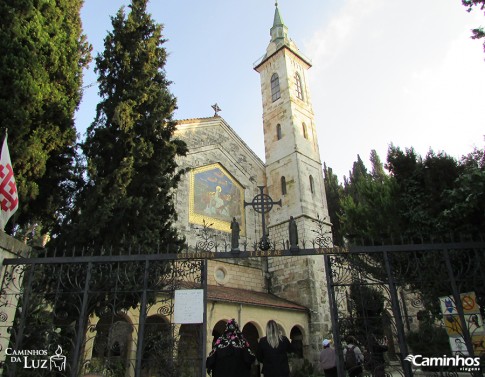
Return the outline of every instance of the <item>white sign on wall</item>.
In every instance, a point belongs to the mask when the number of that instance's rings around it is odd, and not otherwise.
[[[204,289],[192,289],[190,290],[175,290],[174,319],[174,323],[181,324],[192,324],[203,323],[203,313],[204,309],[203,305]]]

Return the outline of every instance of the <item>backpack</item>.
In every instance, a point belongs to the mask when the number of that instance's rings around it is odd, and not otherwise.
[[[346,350],[345,359],[344,361],[345,369],[349,370],[357,367],[360,365],[357,359],[357,356],[354,349],[356,348],[356,346],[348,347],[347,345]]]

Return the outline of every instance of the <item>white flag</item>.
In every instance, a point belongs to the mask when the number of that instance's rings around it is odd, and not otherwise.
[[[18,200],[17,189],[10,157],[9,150],[7,144],[7,136],[5,136],[1,152],[0,161],[0,224],[1,230],[4,230],[5,225],[18,208],[19,203]]]

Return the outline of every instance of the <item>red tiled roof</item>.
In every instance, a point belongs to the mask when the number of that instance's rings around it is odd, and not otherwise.
[[[207,288],[207,301],[218,301],[240,303],[284,309],[302,311],[307,311],[307,308],[295,303],[278,297],[269,293],[245,290],[220,286],[209,285]]]

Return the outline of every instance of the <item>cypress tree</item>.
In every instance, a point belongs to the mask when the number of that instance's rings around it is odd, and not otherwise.
[[[172,115],[176,107],[176,100],[169,90],[169,84],[164,69],[167,55],[162,34],[163,26],[154,22],[146,10],[147,0],[133,0],[127,15],[122,7],[112,19],[113,30],[104,39],[104,52],[96,57],[96,71],[99,75],[99,92],[102,98],[98,105],[95,119],[88,129],[86,139],[82,145],[87,163],[86,182],[76,201],[76,212],[69,218],[63,233],[68,235],[69,243],[79,246],[95,245],[96,249],[105,248],[121,253],[124,247],[133,247],[144,253],[158,252],[158,244],[165,248],[170,245],[180,246],[183,242],[173,225],[176,218],[173,197],[182,172],[177,165],[175,157],[186,154],[186,144],[172,137],[176,126]]]
[[[0,127],[9,129],[9,145],[19,196],[20,208],[8,225],[6,231],[12,234],[14,222],[25,230],[32,229],[35,225],[42,224],[46,230],[50,229],[68,205],[72,191],[72,183],[75,178],[74,163],[76,155],[76,131],[74,125],[74,114],[82,96],[82,70],[90,61],[90,47],[82,33],[80,12],[83,0],[36,1],[32,0],[5,0],[0,3],[1,24],[0,29],[0,112]]]

